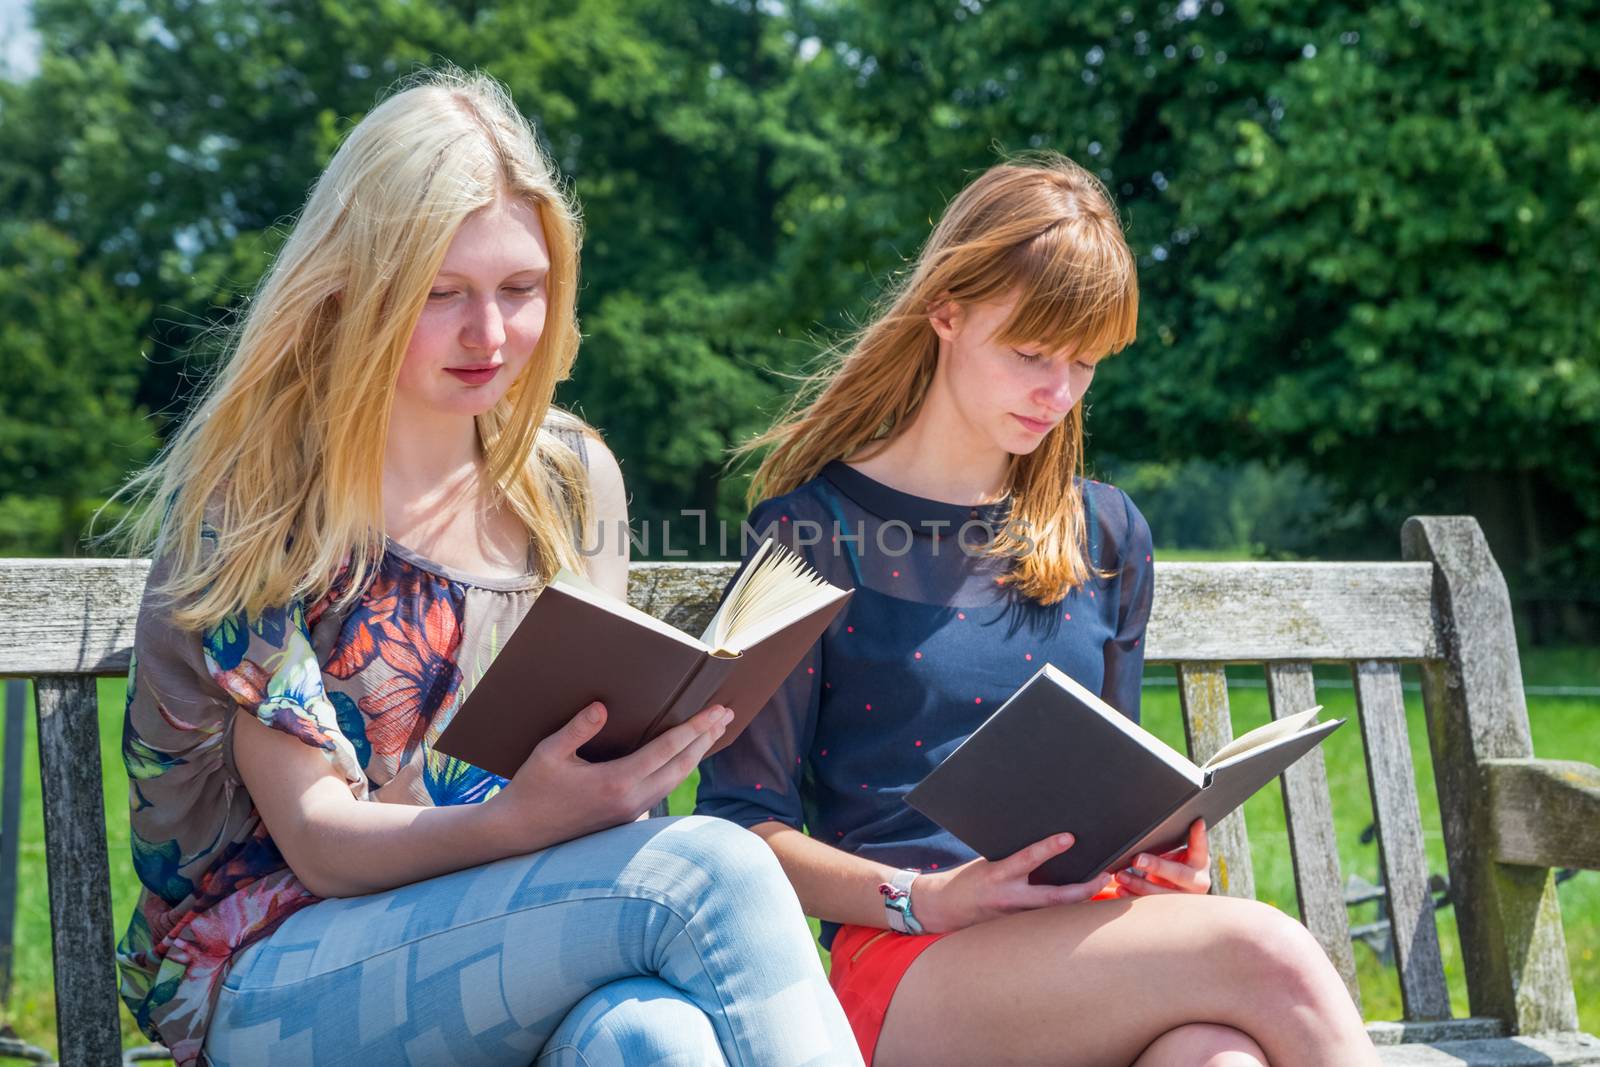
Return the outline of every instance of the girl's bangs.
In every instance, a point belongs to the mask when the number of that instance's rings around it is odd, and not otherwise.
[[[1118,352],[1134,340],[1137,326],[1138,292],[1135,263],[1115,228],[1099,226],[1096,220],[1083,218],[1061,221],[1008,253],[1006,266],[1014,282],[1007,288],[1018,293],[1015,307],[996,335],[1001,343],[1039,345],[1050,352],[1068,348],[1075,358],[1091,361]]]

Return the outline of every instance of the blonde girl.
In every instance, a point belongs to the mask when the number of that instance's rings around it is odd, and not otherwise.
[[[1057,665],[1136,720],[1153,571],[1150,530],[1125,493],[1082,476],[1084,399],[1099,362],[1134,339],[1137,310],[1135,267],[1108,194],[1084,169],[1058,157],[994,166],[952,201],[909,275],[803,401],[751,448],[770,448],[754,478],[752,528],[777,530],[833,582],[856,589],[849,606],[747,732],[703,766],[698,809],[750,826],[775,852],[832,950],[832,978],[868,1062],[882,1065],[1003,1063],[1349,1067],[1376,1062],[1357,1013],[1330,963],[1302,925],[1257,902],[1208,895],[1207,835],[1197,822],[1185,848],[1084,885],[1030,885],[1030,871],[1072,846],[1072,827],[998,862],[985,861],[904,803],[903,795],[1047,661]]]
[[[591,765],[575,753],[603,725],[605,708],[590,704],[506,781],[434,751],[431,744],[558,565],[580,568],[617,596],[626,592],[627,551],[586,559],[576,549],[585,530],[626,520],[621,472],[596,434],[550,405],[576,354],[578,217],[525,122],[496,82],[449,72],[421,78],[377,107],[351,131],[323,174],[243,321],[223,370],[163,458],[137,480],[156,561],[138,621],[124,738],[140,899],[118,951],[123,997],[142,1029],[168,1045],[179,1063],[627,1064],[662,1061],[759,1065],[860,1062],[823,977],[792,891],[759,841],[714,819],[634,820],[687,776],[730,716],[714,706],[625,759]]]

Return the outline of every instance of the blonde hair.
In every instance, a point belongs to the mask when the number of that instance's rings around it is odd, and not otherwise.
[[[194,412],[162,455],[126,488],[146,505],[123,532],[168,562],[162,592],[179,603],[173,617],[183,627],[204,628],[241,609],[247,613],[328,593],[340,572],[343,604],[358,596],[383,552],[382,457],[399,368],[430,287],[459,225],[502,194],[523,199],[537,211],[550,251],[545,329],[528,367],[495,407],[475,419],[488,483],[530,531],[535,568],[547,579],[560,566],[582,566],[573,537],[592,509],[582,461],[552,430],[557,424],[582,425],[562,412],[549,419],[554,388],[570,373],[579,342],[575,308],[581,228],[575,207],[505,89],[488,76],[451,71],[426,72],[376,106],[350,132],[310,191],[305,207],[232,338],[225,363]]]
[[[932,381],[940,342],[928,320],[930,309],[947,299],[962,304],[1017,298],[1014,308],[995,336],[1002,344],[1042,344],[1048,352],[1069,344],[1076,359],[1096,359],[1121,350],[1135,338],[1138,302],[1136,269],[1109,192],[1091,173],[1064,157],[1051,155],[995,165],[967,186],[949,205],[907,277],[887,293],[876,314],[809,383],[773,428],[736,450],[743,455],[771,445],[752,480],[750,503],[789,492],[815,476],[828,461],[881,449],[916,415]],[[1084,506],[1075,480],[1083,474],[1083,421],[1081,401],[1032,453],[1012,457],[1006,487],[1012,495],[1011,520],[990,544],[989,553],[1017,557],[1005,580],[1029,597],[1051,604],[1090,578]]]

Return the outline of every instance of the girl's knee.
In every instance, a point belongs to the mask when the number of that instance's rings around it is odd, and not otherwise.
[[[1278,995],[1297,1003],[1313,1001],[1338,983],[1332,964],[1319,943],[1304,925],[1272,906],[1253,901],[1238,901],[1227,921],[1221,924],[1231,955],[1238,967],[1250,977],[1252,983],[1271,995]]]
[[[537,1067],[628,1067],[635,1064],[721,1064],[725,1063],[712,1023],[706,1014],[677,989],[656,977],[639,977],[616,981],[597,989],[574,1006],[551,1037],[537,1061]]]
[[[1135,1062],[1134,1067],[1265,1067],[1268,1061],[1260,1046],[1247,1034],[1235,1028],[1212,1023],[1196,1023],[1183,1026],[1164,1034],[1148,1047]]]
[[[716,817],[691,815],[674,821],[672,837],[660,842],[719,880],[726,879],[747,889],[753,884],[759,885],[778,883],[787,886],[787,881],[773,852],[758,835],[734,823]]]

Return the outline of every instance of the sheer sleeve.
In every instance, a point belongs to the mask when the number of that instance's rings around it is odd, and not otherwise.
[[[1137,722],[1140,714],[1140,699],[1144,660],[1144,639],[1153,599],[1153,556],[1152,537],[1148,524],[1126,493],[1116,490],[1122,501],[1121,515],[1116,508],[1108,508],[1106,546],[1117,548],[1114,559],[1118,575],[1119,601],[1116,631],[1104,647],[1105,670],[1102,696],[1109,703]]]
[[[359,711],[352,705],[341,714],[326,692],[318,659],[313,649],[303,607],[296,603],[248,617],[237,612],[201,634],[205,668],[214,682],[238,705],[267,727],[283,732],[322,752],[358,798],[366,794],[367,780],[356,751],[340,721],[354,715],[348,726],[363,734]]]
[[[696,813],[725,818],[747,827],[775,819],[799,830],[804,821],[800,781],[815,730],[823,675],[822,643],[819,639],[744,732],[731,745],[701,763]],[[745,524],[755,536],[741,538],[745,563],[769,533],[815,565],[819,564],[808,530],[821,516],[807,516],[795,501],[780,498],[759,504]],[[829,568],[818,568],[826,577]]]

